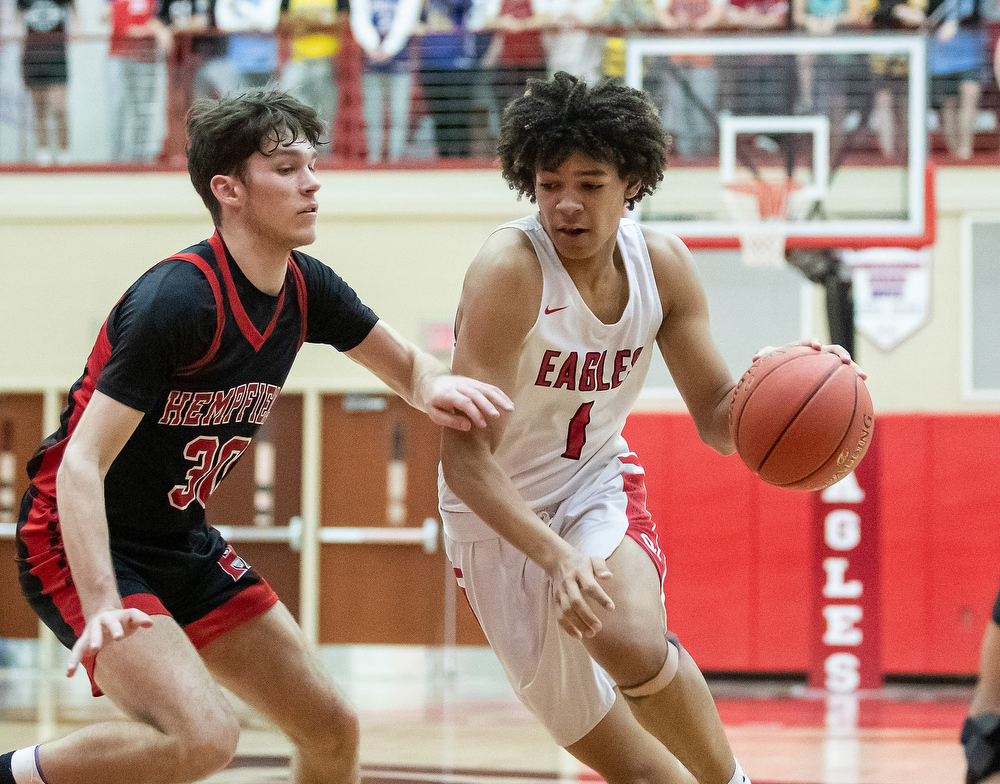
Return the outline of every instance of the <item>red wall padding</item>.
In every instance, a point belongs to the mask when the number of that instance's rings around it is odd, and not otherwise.
[[[722,457],[703,444],[686,413],[640,413],[631,416],[625,434],[645,468],[649,505],[667,561],[665,588],[669,624],[705,671],[807,671],[810,653],[812,504],[810,494],[767,486],[750,473],[736,456]],[[971,674],[977,671],[979,643],[1000,581],[1000,415],[883,414],[877,420],[873,448],[881,449],[881,517],[882,655],[884,672],[907,674]]]

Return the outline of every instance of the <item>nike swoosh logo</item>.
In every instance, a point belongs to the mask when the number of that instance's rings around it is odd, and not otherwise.
[[[568,308],[568,306],[561,306],[563,307],[553,308],[546,307],[544,311],[545,314],[548,315]]]

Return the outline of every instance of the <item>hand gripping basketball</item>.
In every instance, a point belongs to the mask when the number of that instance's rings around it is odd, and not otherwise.
[[[739,455],[745,464],[764,481],[781,487],[808,490],[823,489],[848,475],[862,459],[870,444],[874,422],[873,405],[861,373],[845,353],[810,344],[786,346],[757,356],[734,390],[730,408],[730,430]]]

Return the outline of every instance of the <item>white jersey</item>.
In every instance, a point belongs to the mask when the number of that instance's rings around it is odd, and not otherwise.
[[[563,501],[617,457],[630,452],[621,432],[644,384],[663,315],[645,239],[638,224],[628,218],[620,221],[617,240],[629,283],[628,302],[618,322],[604,325],[592,312],[579,293],[536,216],[529,216],[504,225],[522,230],[532,242],[543,272],[542,298],[537,318],[522,344],[516,382],[511,396],[515,406],[494,457],[528,504],[536,511],[548,509]],[[497,536],[447,486],[439,472],[439,499],[446,534],[457,541],[473,541]]]

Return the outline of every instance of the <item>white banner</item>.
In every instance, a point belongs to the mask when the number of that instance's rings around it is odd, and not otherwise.
[[[919,250],[899,248],[873,248],[856,251],[843,250],[843,261],[852,267],[856,328],[885,350],[890,350],[914,333],[928,321],[930,305],[930,248]]]

